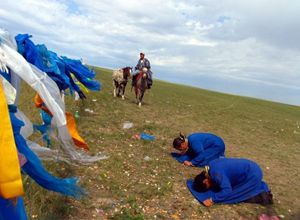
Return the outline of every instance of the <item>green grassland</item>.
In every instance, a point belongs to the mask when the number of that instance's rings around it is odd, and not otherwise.
[[[79,132],[89,145],[91,155],[101,152],[106,154],[109,158],[87,166],[75,164],[71,165],[60,162],[49,162],[45,163],[49,171],[60,177],[75,176],[80,177],[80,183],[90,194],[79,201],[44,190],[24,175],[26,194],[25,198],[28,215],[31,219],[55,220],[66,219],[199,219],[255,219],[262,213],[281,215],[285,219],[298,219],[300,211],[300,179],[299,175],[300,165],[300,107],[214,92],[155,80],[152,89],[147,91],[144,98],[144,105],[139,109],[135,102],[135,96],[128,85],[126,92],[126,99],[114,98],[112,94],[113,89],[110,69],[96,68],[97,76],[104,88],[100,91],[87,94],[87,99],[79,107],[75,106],[72,98],[67,96],[66,109],[73,112],[78,108],[80,117],[77,121]],[[186,134],[194,132],[212,132],[222,137],[226,145],[226,156],[247,158],[257,161],[264,171],[264,178],[271,188],[276,202],[270,208],[252,204],[218,205],[207,208],[198,203],[192,196],[185,185],[186,179],[192,178],[200,172],[199,168],[184,167],[170,157],[172,141],[180,131]],[[20,102],[20,108],[35,122],[40,122],[38,113],[31,99],[34,95],[33,91],[23,84]],[[156,136],[156,141],[147,141],[132,139],[133,134],[144,132]],[[123,123],[128,121],[135,125],[129,129],[123,129]],[[94,113],[85,112],[86,108],[92,109]]]

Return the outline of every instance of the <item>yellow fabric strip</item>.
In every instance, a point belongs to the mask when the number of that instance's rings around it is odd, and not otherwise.
[[[12,198],[23,195],[23,186],[22,182],[19,162],[18,158],[17,151],[14,139],[12,127],[8,111],[7,103],[2,85],[2,80],[0,80],[0,196],[6,199]]]
[[[81,90],[87,93],[89,93],[89,89],[83,85],[80,81],[77,80],[73,73],[71,73],[71,76],[73,80],[75,83],[76,84],[78,85]]]

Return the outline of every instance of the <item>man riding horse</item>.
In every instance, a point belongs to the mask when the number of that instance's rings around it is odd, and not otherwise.
[[[148,59],[144,57],[146,56],[145,55],[142,51],[140,54],[140,59],[138,61],[137,65],[135,66],[135,70],[138,70],[139,72],[133,76],[132,81],[132,86],[134,86],[136,82],[138,74],[141,72],[146,72],[147,74],[147,81],[148,89],[150,89],[152,85],[152,73],[150,69],[151,69],[150,63]]]

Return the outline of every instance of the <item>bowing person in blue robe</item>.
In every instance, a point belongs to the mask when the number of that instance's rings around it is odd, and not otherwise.
[[[173,142],[173,147],[181,153],[172,153],[172,156],[177,160],[187,166],[195,166],[202,167],[208,164],[210,161],[224,156],[225,146],[223,140],[219,137],[213,134],[209,133],[194,133],[190,135],[186,138],[185,136],[180,133],[179,137],[175,138]]]
[[[232,158],[221,158],[212,161],[206,166],[204,171],[197,176],[192,184],[190,189],[194,196],[200,198],[205,206],[210,206],[216,203],[222,203],[229,204],[242,202],[255,203],[266,205],[274,203],[271,192],[267,184],[262,181],[263,177],[262,171],[258,164],[248,159]]]

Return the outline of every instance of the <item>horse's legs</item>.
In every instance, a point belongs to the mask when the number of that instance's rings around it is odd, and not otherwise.
[[[138,106],[141,107],[142,104],[142,100],[144,95],[144,91],[140,89],[139,90],[138,102]]]
[[[146,81],[147,79],[143,77],[141,83],[141,85],[139,89],[139,106],[140,108],[142,104],[142,100],[146,89],[147,85]]]
[[[137,104],[138,102],[138,95],[139,91],[137,87],[136,85],[134,89],[135,89],[136,101]]]
[[[144,95],[144,91],[141,91],[140,97],[140,101],[141,103]]]
[[[134,87],[135,87],[136,100],[136,104],[137,103],[140,108],[142,104],[142,98],[143,100],[144,93],[146,89],[146,79],[143,75],[140,79],[138,79]]]
[[[125,94],[124,96],[125,92],[126,83],[125,82],[122,86],[122,100],[125,100]]]
[[[122,84],[118,82],[116,82],[116,96],[119,97],[120,96]]]
[[[143,94],[143,90],[140,89],[142,88],[138,88],[137,103],[140,108],[142,104]]]
[[[114,85],[113,96],[116,97],[117,81],[116,83],[115,79],[113,85]]]
[[[118,86],[117,93],[118,98],[120,95],[120,83]]]

